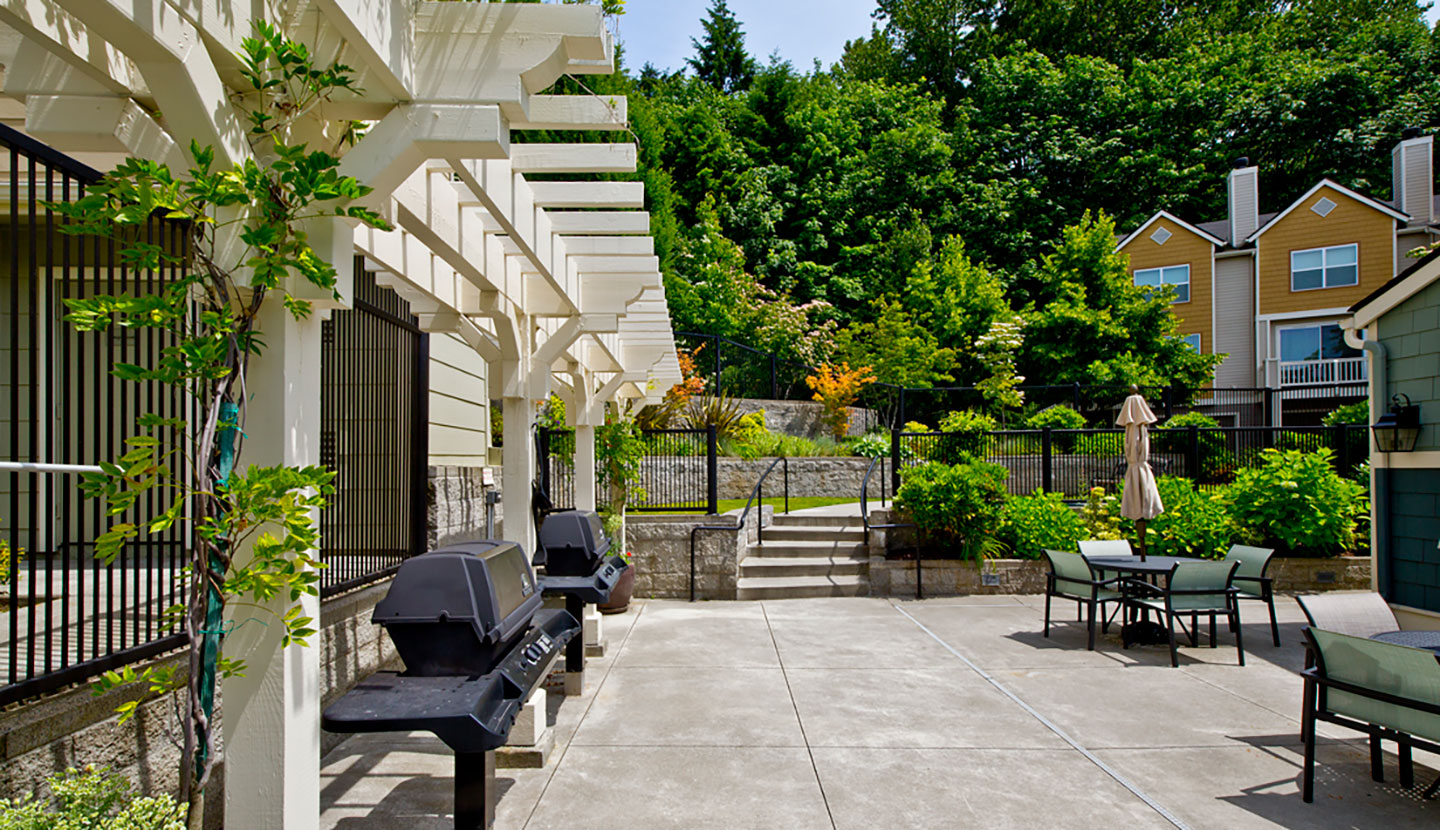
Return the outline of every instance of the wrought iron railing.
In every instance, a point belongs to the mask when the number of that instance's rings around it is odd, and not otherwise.
[[[141,272],[119,263],[114,242],[60,233],[65,220],[46,209],[44,203],[78,200],[101,174],[11,129],[0,125],[0,215],[0,317],[1,321],[0,386],[6,392],[0,429],[0,534],[5,546],[5,574],[0,586],[0,705],[49,691],[181,646],[185,637],[163,611],[183,601],[184,535],[179,528],[129,544],[111,566],[97,560],[93,541],[112,523],[99,500],[81,500],[74,473],[120,456],[140,414],[193,420],[193,403],[177,389],[117,380],[108,370],[116,362],[148,363],[175,340],[163,329],[125,329],[80,333],[64,320],[67,300],[101,295],[155,293],[179,275],[180,264]],[[133,232],[183,260],[188,252],[189,227],[153,216]],[[163,509],[161,492],[145,493],[130,513],[134,516],[154,516]],[[173,459],[183,476],[186,458]]]
[[[637,512],[715,513],[718,505],[718,442],[715,427],[703,429],[642,430],[645,453],[641,463],[638,486],[630,493],[627,510]],[[537,431],[537,467],[540,489],[547,495],[553,510],[575,507],[575,446],[573,429],[540,427]],[[602,468],[595,471],[597,493],[603,501],[608,483]]]

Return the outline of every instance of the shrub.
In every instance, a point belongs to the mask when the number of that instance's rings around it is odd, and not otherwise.
[[[982,558],[993,552],[1005,494],[1004,483],[1008,471],[1000,466],[977,461],[952,465],[929,463],[901,470],[901,485],[896,494],[895,506],[914,522],[924,540],[933,543],[954,545],[965,558]]]
[[[1365,400],[1356,403],[1339,407],[1326,414],[1322,420],[1322,425],[1328,427],[1343,425],[1368,425],[1370,421],[1369,403]]]
[[[963,461],[968,457],[983,457],[986,453],[990,438],[989,433],[997,428],[995,418],[972,410],[951,411],[940,422],[939,429],[944,435],[935,441],[932,451],[931,459],[944,463],[954,464]]]
[[[846,447],[824,438],[818,440],[765,431],[749,440],[727,439],[721,442],[722,454],[738,456],[750,460],[763,457],[816,457],[846,455]]]
[[[47,779],[52,798],[47,802],[30,795],[13,800],[0,799],[0,828],[7,830],[121,830],[183,830],[185,812],[169,795],[135,798],[129,780],[106,769],[87,768],[83,771],[71,769]]]
[[[1045,549],[1068,551],[1076,549],[1078,542],[1088,537],[1085,523],[1077,513],[1065,503],[1060,493],[1046,493],[1037,489],[1032,495],[1013,497],[1006,502],[1001,513],[1000,537],[1017,558],[1035,559],[1040,557]]]
[[[1109,495],[1103,486],[1090,488],[1086,502],[1082,509],[1080,517],[1085,529],[1085,539],[1112,540],[1123,538],[1118,501],[1114,495]]]
[[[1103,457],[1114,456],[1123,456],[1124,450],[1124,432],[1110,432],[1108,433],[1095,433],[1083,434],[1075,436],[1074,452],[1078,454]]]
[[[1156,555],[1211,558],[1223,558],[1234,540],[1235,529],[1223,495],[1219,493],[1209,494],[1198,491],[1190,479],[1169,476],[1157,479],[1157,486],[1165,509],[1162,514],[1148,522],[1146,539],[1147,553]]]
[[[890,456],[891,451],[891,441],[890,436],[884,433],[877,433],[871,432],[857,438],[849,442],[849,450],[854,455],[873,459]],[[902,444],[902,456],[913,456],[913,452],[908,445]]]
[[[1357,523],[1368,509],[1362,485],[1337,475],[1331,464],[1330,450],[1307,453],[1294,450],[1265,449],[1262,453],[1260,466],[1239,470],[1225,497],[1241,539],[1247,543],[1271,546],[1287,552],[1334,555],[1353,549],[1357,542]]]
[[[1026,420],[1025,424],[1028,429],[1045,429],[1066,430],[1083,429],[1087,426],[1085,418],[1082,414],[1065,404],[1058,404],[1039,411]],[[1073,451],[1076,435],[1063,434],[1052,437],[1054,451],[1068,453]]]
[[[923,423],[915,421],[910,421],[905,423],[901,431],[905,433],[928,433],[932,432],[930,427]]]
[[[724,395],[715,396],[707,395],[692,398],[687,405],[685,418],[687,427],[691,429],[706,429],[711,426],[715,426],[718,437],[734,437],[740,426],[742,415],[739,401]]]
[[[1207,481],[1223,480],[1230,476],[1235,466],[1235,457],[1227,448],[1224,432],[1206,431],[1219,427],[1218,422],[1200,412],[1188,412],[1171,418],[1162,426],[1152,430],[1152,452],[1183,455],[1189,453],[1189,428],[1198,427],[1199,457],[1200,470],[1194,472],[1196,480]]]
[[[748,442],[758,440],[770,434],[765,421],[765,414],[763,410],[746,414],[739,418],[733,436],[737,441]]]
[[[868,365],[851,369],[848,364],[843,362],[838,366],[828,364],[820,366],[815,375],[806,377],[805,382],[814,393],[813,399],[823,405],[822,421],[830,428],[832,434],[837,441],[841,440],[849,430],[850,414],[849,408],[855,403],[864,387],[875,382],[876,378]]]
[[[1021,435],[992,435],[989,450],[992,454],[1004,456],[1025,455],[1035,455],[1041,453],[1043,448],[1042,437],[1031,434],[1023,434]]]

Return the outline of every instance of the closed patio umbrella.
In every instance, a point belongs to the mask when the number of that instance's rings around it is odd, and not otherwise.
[[[1141,560],[1146,557],[1146,522],[1163,512],[1164,508],[1153,474],[1149,466],[1149,448],[1148,427],[1158,420],[1136,387],[1132,386],[1132,393],[1124,403],[1115,425],[1125,427],[1125,455],[1127,466],[1124,476],[1121,504],[1121,515],[1136,522]]]

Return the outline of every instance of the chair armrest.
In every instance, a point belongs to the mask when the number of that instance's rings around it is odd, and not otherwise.
[[[1126,588],[1131,589],[1135,589],[1135,593],[1141,593],[1148,594],[1152,596],[1164,596],[1167,592],[1166,590],[1153,585],[1143,580],[1130,577],[1126,577],[1119,580],[1124,583]]]
[[[1240,581],[1260,583],[1264,584],[1273,583],[1273,577],[1261,576],[1257,577],[1253,576],[1236,576],[1232,578],[1234,582],[1242,582]]]
[[[1434,715],[1440,715],[1440,703],[1401,697],[1354,684],[1321,676],[1319,668],[1311,666],[1301,672],[1302,677],[1320,685],[1390,704],[1412,709]]]

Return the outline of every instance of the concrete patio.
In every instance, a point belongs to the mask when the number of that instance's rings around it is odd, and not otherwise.
[[[1392,746],[1387,745],[1387,784],[1372,783],[1365,744],[1356,734],[1323,725],[1314,805],[1300,799],[1301,613],[1292,598],[1281,598],[1283,648],[1272,648],[1260,606],[1244,606],[1248,666],[1237,667],[1232,642],[1222,633],[1220,648],[1182,648],[1181,669],[1171,669],[1163,647],[1121,649],[1117,637],[1103,638],[1090,653],[1070,605],[1062,605],[1050,640],[1041,637],[1043,597],[991,596],[900,602],[875,599],[820,599],[733,603],[645,602],[606,622],[608,656],[590,661],[586,696],[550,702],[559,745],[545,770],[499,770],[497,828],[935,828],[970,827],[1416,828],[1440,826],[1440,806],[1399,788]],[[452,793],[450,752],[433,736],[418,734],[353,736],[324,758],[322,801],[324,828],[449,828]],[[1440,758],[1417,752],[1416,784],[1423,789],[1440,770]]]

